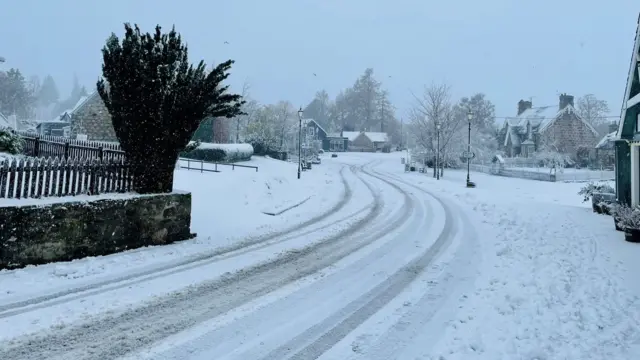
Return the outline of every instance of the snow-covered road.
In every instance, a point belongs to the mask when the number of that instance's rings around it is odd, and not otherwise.
[[[580,184],[550,183],[473,174],[477,189],[464,188],[465,172],[448,170],[439,182],[427,174],[403,173],[399,154],[341,154],[305,174],[306,184],[273,177],[247,178],[246,183],[268,182],[271,200],[300,198],[292,189],[297,185],[316,192],[313,199],[282,217],[259,218],[269,234],[240,238],[223,244],[190,242],[136,250],[63,265],[47,265],[0,273],[0,305],[0,359],[118,359],[377,360],[467,360],[640,359],[640,286],[638,282],[640,247],[624,241],[609,217],[593,214],[577,194]],[[207,197],[195,185],[194,198],[197,231],[210,237]],[[249,208],[241,203],[250,197],[244,193],[233,199],[231,211],[258,212],[262,205]],[[49,273],[73,273],[83,266],[88,267],[78,279],[57,280]],[[141,260],[113,268],[136,253]],[[22,279],[33,279],[30,286],[19,286]],[[266,166],[284,166],[261,159]],[[273,168],[274,174],[291,168]],[[215,214],[215,219],[225,218],[222,211]],[[228,177],[231,184],[242,177]]]
[[[424,349],[426,329],[441,329],[447,320],[447,301],[472,281],[479,260],[475,233],[466,216],[453,203],[439,200],[423,189],[375,171],[375,162],[346,158],[347,171],[342,172],[347,191],[345,197],[328,215],[292,230],[238,245],[232,248],[93,284],[5,305],[0,309],[0,326],[11,326],[11,330],[3,331],[4,346],[0,350],[0,359],[114,359],[123,357],[135,359],[310,359],[319,357],[341,359],[358,352],[357,342],[366,340],[368,345],[377,350],[368,359],[389,359],[392,354],[420,354]],[[51,329],[37,327],[40,318],[61,315],[67,318],[66,325]],[[461,270],[455,276],[441,271],[444,261],[455,261]],[[354,192],[369,192],[368,201],[350,201]],[[86,316],[91,307],[103,310]]]

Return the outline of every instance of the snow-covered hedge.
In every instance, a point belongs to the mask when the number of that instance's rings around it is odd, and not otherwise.
[[[214,162],[234,162],[250,160],[254,152],[253,146],[249,144],[224,144],[200,143],[195,149],[181,153],[181,156],[186,158]],[[194,144],[193,142],[189,144],[188,148]]]

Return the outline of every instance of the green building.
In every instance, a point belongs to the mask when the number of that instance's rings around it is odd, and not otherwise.
[[[632,206],[640,205],[640,80],[639,76],[640,70],[640,18],[639,16],[629,71],[623,101],[620,121],[615,140],[615,159],[616,195],[619,202]]]

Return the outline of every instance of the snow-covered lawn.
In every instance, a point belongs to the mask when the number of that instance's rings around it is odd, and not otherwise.
[[[625,242],[622,233],[616,232],[611,217],[591,213],[590,203],[583,203],[577,193],[583,183],[553,183],[500,177],[477,173],[471,174],[478,187],[470,190],[464,187],[465,171],[446,171],[442,180],[437,181],[429,175],[403,172],[401,164],[388,161],[386,170],[401,178],[424,187],[442,197],[455,200],[474,213],[482,247],[482,262],[475,285],[457,300],[459,311],[439,336],[439,342],[433,349],[425,350],[426,359],[466,360],[475,359],[499,360],[528,359],[640,359],[640,283],[637,278],[640,273],[640,245]],[[447,269],[454,274],[457,269]]]
[[[221,167],[221,172],[216,173],[191,170],[175,170],[174,189],[192,192],[192,231],[197,233],[197,238],[165,246],[141,248],[107,256],[85,258],[63,263],[56,263],[9,271],[0,271],[0,305],[20,301],[32,296],[61,291],[68,288],[105,280],[182,260],[198,254],[233,244],[250,236],[259,235],[294,226],[329,208],[339,201],[343,193],[343,185],[339,175],[340,166],[335,164],[321,165],[303,173],[300,181],[296,177],[296,164],[255,156],[251,161],[243,162],[243,165],[259,166],[259,170],[244,168]],[[287,208],[303,201],[301,205],[276,216],[270,216],[263,213]],[[30,204],[49,203],[55,198],[21,200]],[[100,197],[119,196],[128,196],[121,194],[105,194]],[[62,200],[68,201],[75,198],[70,197]],[[0,199],[1,204],[8,199]]]

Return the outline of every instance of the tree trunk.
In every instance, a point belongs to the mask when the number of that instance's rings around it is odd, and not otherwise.
[[[130,159],[134,177],[134,183],[133,190],[140,194],[169,193],[173,191],[173,178],[176,165],[175,161],[169,161],[158,159]]]

